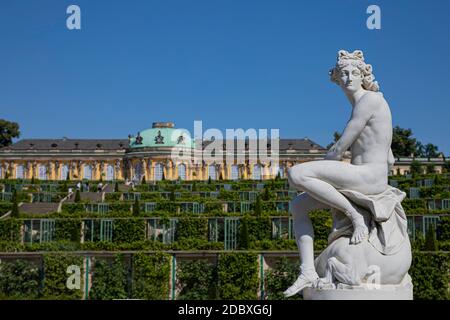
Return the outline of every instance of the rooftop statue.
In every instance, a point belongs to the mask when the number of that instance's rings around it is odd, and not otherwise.
[[[308,162],[293,166],[288,172],[288,179],[291,186],[303,192],[294,199],[291,206],[296,240],[300,254],[300,275],[292,286],[285,291],[285,296],[291,296],[303,291],[304,298],[309,299],[412,299],[412,285],[408,272],[411,262],[411,250],[407,230],[407,221],[401,203],[405,196],[403,192],[388,185],[388,169],[395,163],[391,149],[392,133],[392,122],[390,109],[380,90],[373,74],[371,65],[365,63],[362,51],[357,50],[352,53],[342,50],[338,54],[336,66],[330,71],[331,80],[342,88],[352,107],[351,117],[340,138],[329,150],[324,160]],[[314,230],[308,213],[316,209],[330,209],[333,219],[333,227],[328,240],[328,246],[314,261],[314,250],[313,246]],[[351,163],[341,161],[344,154],[348,149],[351,153]],[[379,290],[369,290],[371,284],[375,284]]]

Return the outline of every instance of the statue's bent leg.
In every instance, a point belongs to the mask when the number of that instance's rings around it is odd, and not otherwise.
[[[302,193],[291,202],[291,209],[294,222],[294,230],[297,244],[299,249],[301,265],[301,271],[299,276],[292,286],[283,293],[288,297],[300,292],[305,287],[314,285],[314,282],[318,280],[318,276],[314,264],[314,233],[312,224],[309,216],[309,212],[316,209],[325,209],[329,207],[311,197],[307,193]]]
[[[376,188],[366,186],[368,177],[363,177],[361,169],[353,165],[336,161],[318,161],[316,162],[310,162],[297,165],[291,168],[288,173],[288,178],[291,185],[299,190],[305,191],[313,198],[331,207],[339,210],[346,214],[352,221],[354,228],[354,233],[352,237],[352,243],[360,243],[368,234],[368,229],[362,217],[347,198],[340,193],[337,189],[350,189],[366,193]]]
[[[327,209],[329,207],[313,198],[306,193],[302,193],[291,202],[291,209],[294,222],[294,228],[295,236],[299,251],[301,263],[301,268],[302,272],[315,272],[314,261],[314,247],[313,249],[314,233],[312,223],[309,216],[309,211],[320,209]]]
[[[337,280],[338,282],[350,285],[360,285],[361,282],[361,278],[354,267],[354,264],[350,263],[346,264],[340,261],[335,257],[333,257],[328,260],[327,267],[326,275],[328,276],[327,279],[328,281],[331,278],[332,281]]]

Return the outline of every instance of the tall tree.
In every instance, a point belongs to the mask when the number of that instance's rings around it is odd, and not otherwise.
[[[416,150],[414,154],[415,157],[424,157],[425,155],[425,148],[423,144],[419,141],[417,141],[416,144]]]
[[[435,231],[432,225],[430,224],[427,231],[425,238],[425,245],[424,250],[427,251],[436,251],[437,249],[436,236]]]
[[[431,143],[429,143],[424,146],[424,153],[425,157],[438,157],[439,155],[438,151],[438,147],[435,145]]]
[[[16,189],[14,187],[12,195],[12,202],[13,204],[11,212],[11,217],[15,218],[19,217],[19,213],[18,202]]]
[[[335,131],[333,135],[333,142],[328,145],[327,144],[327,149],[331,148],[334,144],[335,143],[340,139],[341,135],[339,132]]]
[[[133,216],[139,216],[140,214],[140,204],[138,198],[139,197],[135,197],[135,199],[134,203],[132,207],[132,212]]]
[[[19,124],[15,122],[11,122],[3,119],[0,119],[0,148],[8,146],[12,144],[12,139],[14,138],[18,138],[20,135]]]
[[[409,156],[416,152],[416,144],[417,142],[415,138],[411,138],[413,134],[411,129],[406,129],[396,126],[393,130],[392,146],[391,146],[394,156]]]
[[[411,173],[413,176],[422,174],[423,172],[422,166],[420,162],[416,160],[413,160],[410,165],[410,169]]]

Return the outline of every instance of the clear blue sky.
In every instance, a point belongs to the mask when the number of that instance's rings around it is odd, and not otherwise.
[[[334,131],[342,131],[350,115],[350,107],[339,87],[329,81],[328,70],[334,65],[338,49],[363,49],[367,62],[373,64],[375,75],[392,110],[394,125],[412,128],[419,141],[436,143],[446,155],[450,155],[450,42],[450,0],[387,1],[341,0],[337,1],[237,0],[124,1],[76,0],[2,0],[0,6],[0,117],[19,122],[23,138],[126,138],[128,134],[150,127],[153,121],[174,121],[176,126],[193,130],[193,120],[203,120],[205,128],[279,128],[281,138],[308,137],[323,145],[330,143]],[[66,27],[66,9],[71,3],[81,6],[82,31],[69,31]],[[382,30],[366,29],[366,9],[370,3],[381,6]]]

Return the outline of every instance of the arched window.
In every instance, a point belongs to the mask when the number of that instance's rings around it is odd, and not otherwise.
[[[139,162],[134,166],[134,175],[133,180],[136,181],[141,181],[143,174],[143,169],[142,164],[143,163]]]
[[[231,168],[231,179],[234,180],[238,180],[239,178],[239,169],[238,165],[232,165]]]
[[[285,178],[285,167],[283,166],[279,166],[278,169],[277,176],[278,174],[280,178]]]
[[[114,166],[110,164],[108,164],[106,170],[106,179],[107,181],[111,181],[114,180]]]
[[[16,179],[24,179],[24,167],[23,165],[20,165],[16,166]]]
[[[210,180],[217,180],[217,176],[216,167],[215,165],[209,165],[208,170],[208,177],[212,179]]]
[[[261,166],[257,164],[255,166],[254,164],[252,175],[252,179],[255,180],[261,180],[262,176],[261,171]]]
[[[157,181],[161,181],[163,177],[164,169],[164,165],[160,163],[158,163],[155,165],[154,174],[154,180]]]
[[[47,180],[47,167],[44,165],[39,165],[38,172],[38,176],[39,180]]]
[[[84,165],[84,174],[83,178],[88,180],[92,180],[92,166],[90,165]]]
[[[61,166],[61,171],[60,180],[66,180],[68,177],[69,172],[69,168],[67,164],[65,164]]]
[[[178,169],[178,175],[179,179],[184,180],[186,180],[186,165],[184,164],[179,164]]]

